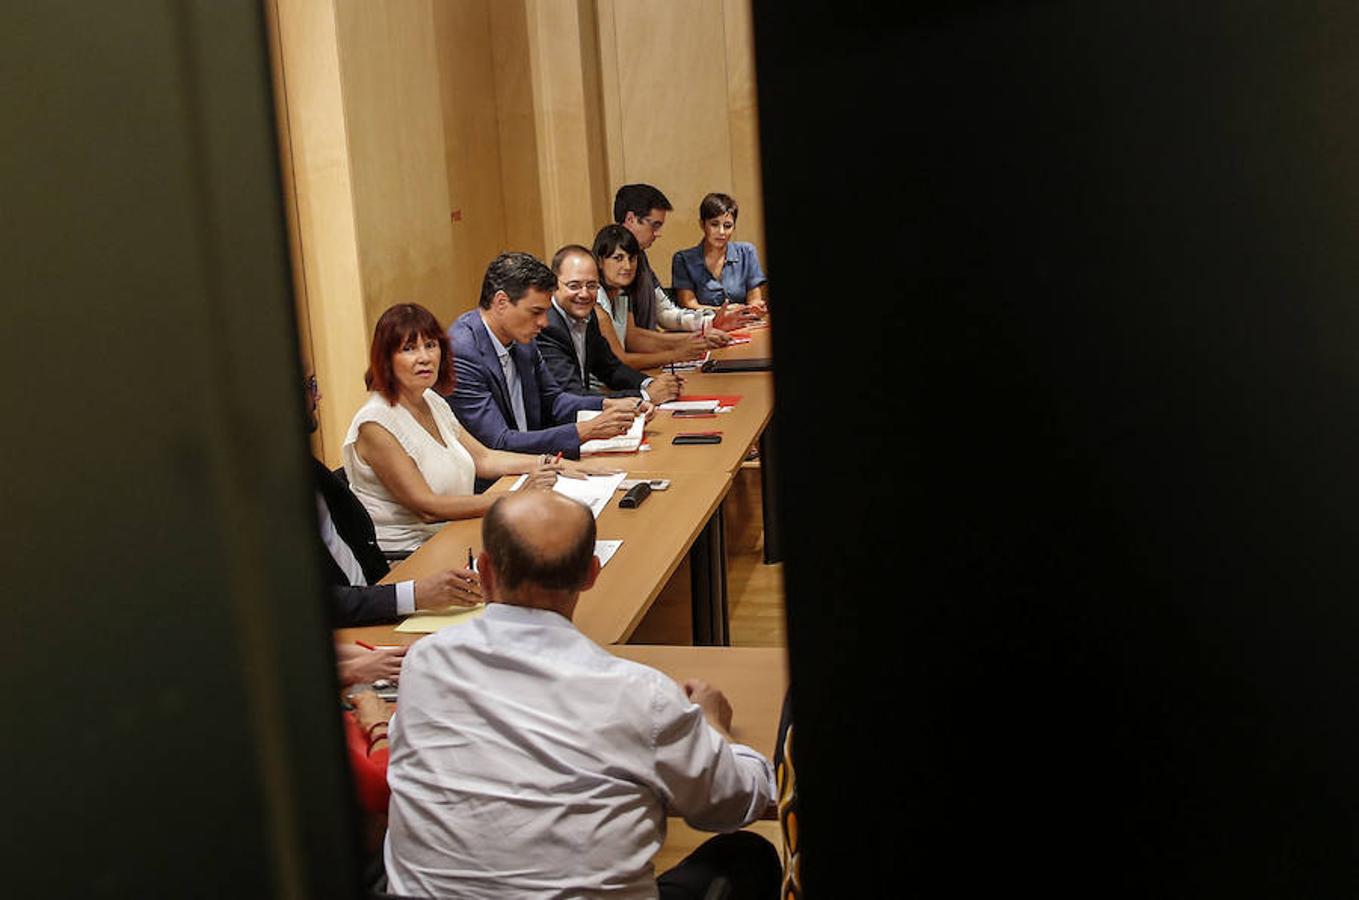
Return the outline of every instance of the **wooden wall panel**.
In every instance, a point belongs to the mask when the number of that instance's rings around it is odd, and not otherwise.
[[[529,13],[523,0],[504,0],[491,4],[492,46],[501,166],[500,173],[506,226],[505,245],[499,249],[526,251],[540,256],[544,253],[543,204],[539,169],[537,116],[534,107],[534,67],[536,63],[530,48]]]
[[[336,21],[351,162],[353,198],[359,245],[359,258],[365,306],[370,327],[385,308],[396,302],[418,302],[444,317],[451,309],[452,249],[437,52],[434,37],[434,15],[431,0],[374,3],[369,0],[337,0]]]
[[[308,336],[312,360],[324,397],[320,410],[320,445],[328,466],[340,464],[339,447],[351,417],[366,395],[362,378],[369,339],[360,280],[345,115],[339,72],[338,46],[333,5],[329,0],[278,0],[276,11],[279,65],[274,74],[286,99],[286,149],[290,159],[285,182],[291,181],[298,237],[292,261],[302,287],[298,312],[307,318],[301,329]]]
[[[442,0],[434,5],[434,28],[437,50],[452,254],[448,314],[438,313],[445,324],[476,305],[486,263],[508,245],[501,175],[499,130],[492,50],[492,30],[490,10],[486,0]]]
[[[530,58],[534,60],[533,108],[537,138],[537,169],[539,174],[545,257],[567,242],[589,244],[596,230],[608,221],[609,210],[606,202],[610,189],[604,176],[602,135],[598,126],[598,66],[595,60],[593,4],[564,0],[529,0],[527,22]]]
[[[727,110],[724,22],[721,0],[697,0],[689,3],[644,0],[614,5],[626,180],[656,184],[676,207],[648,255],[668,285],[672,251],[695,244],[700,236],[697,215],[698,201],[709,190],[731,189],[731,147]]]
[[[765,255],[763,193],[761,176],[756,74],[755,69],[752,14],[749,0],[723,0],[725,40],[726,44],[727,113],[731,150],[731,194],[741,204],[736,239],[753,243],[759,251],[761,261],[768,272],[768,261]]]
[[[611,192],[623,183],[648,182],[660,188],[676,207],[648,256],[667,284],[673,251],[696,244],[701,237],[696,209],[704,193],[721,190],[735,196],[742,208],[737,237],[763,249],[763,221],[759,187],[758,148],[749,3],[744,0],[626,0],[599,0],[597,17],[600,51],[601,90]]]

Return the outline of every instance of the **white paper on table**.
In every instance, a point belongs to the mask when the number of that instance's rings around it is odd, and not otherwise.
[[[705,351],[702,357],[696,359],[679,362],[668,363],[662,368],[667,371],[676,370],[692,370],[697,369],[710,359],[711,355],[710,351]]]
[[[589,506],[596,520],[626,475],[626,471],[612,475],[590,475],[583,478],[571,478],[558,475],[553,490],[558,493],[576,500]],[[525,474],[520,477],[510,489],[517,492],[529,476]]]
[[[597,540],[595,546],[595,555],[600,561],[601,570],[617,551],[623,542],[622,540]]]
[[[644,424],[644,416],[638,415],[625,435],[607,439],[597,439],[584,442],[579,449],[582,454],[608,452],[634,452],[638,450],[643,438]],[[601,411],[591,410],[582,410],[577,412],[577,422],[588,421],[598,415]]]
[[[611,498],[618,485],[626,476],[625,471],[611,475],[591,475],[581,479],[558,476],[554,489],[558,493],[586,504],[597,519]]]
[[[691,400],[687,401],[675,400],[660,404],[658,408],[662,410],[679,411],[714,412],[719,408],[719,401],[715,399],[710,400]]]

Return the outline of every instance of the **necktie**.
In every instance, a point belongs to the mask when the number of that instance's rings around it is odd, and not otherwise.
[[[518,430],[527,431],[527,427],[524,400],[512,357],[510,354],[506,354],[501,360],[511,404]]]

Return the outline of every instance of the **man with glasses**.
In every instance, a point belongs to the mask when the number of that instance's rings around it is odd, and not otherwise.
[[[732,313],[722,317],[715,309],[691,310],[679,307],[665,293],[647,258],[646,251],[659,235],[673,206],[663,193],[651,184],[624,184],[616,193],[613,209],[615,221],[630,231],[637,240],[641,251],[638,255],[634,313],[635,320],[641,328],[691,332],[703,331],[710,346],[724,346],[730,342],[730,337],[723,329],[740,325],[740,315]]]
[[[623,363],[615,354],[601,332],[596,312],[596,300],[599,288],[598,268],[590,249],[574,244],[560,248],[552,259],[552,268],[558,279],[546,327],[535,339],[550,374],[565,391],[578,394],[609,392],[609,396],[638,396],[655,404],[678,398],[683,380],[669,372],[651,378]]]

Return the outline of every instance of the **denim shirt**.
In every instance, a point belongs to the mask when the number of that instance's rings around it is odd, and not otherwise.
[[[750,243],[730,241],[727,246],[725,263],[719,280],[708,270],[704,258],[704,247],[701,241],[697,246],[678,251],[672,257],[672,288],[676,291],[683,289],[693,291],[700,304],[720,307],[725,300],[742,304],[750,290],[768,281],[761,267],[755,247]]]

